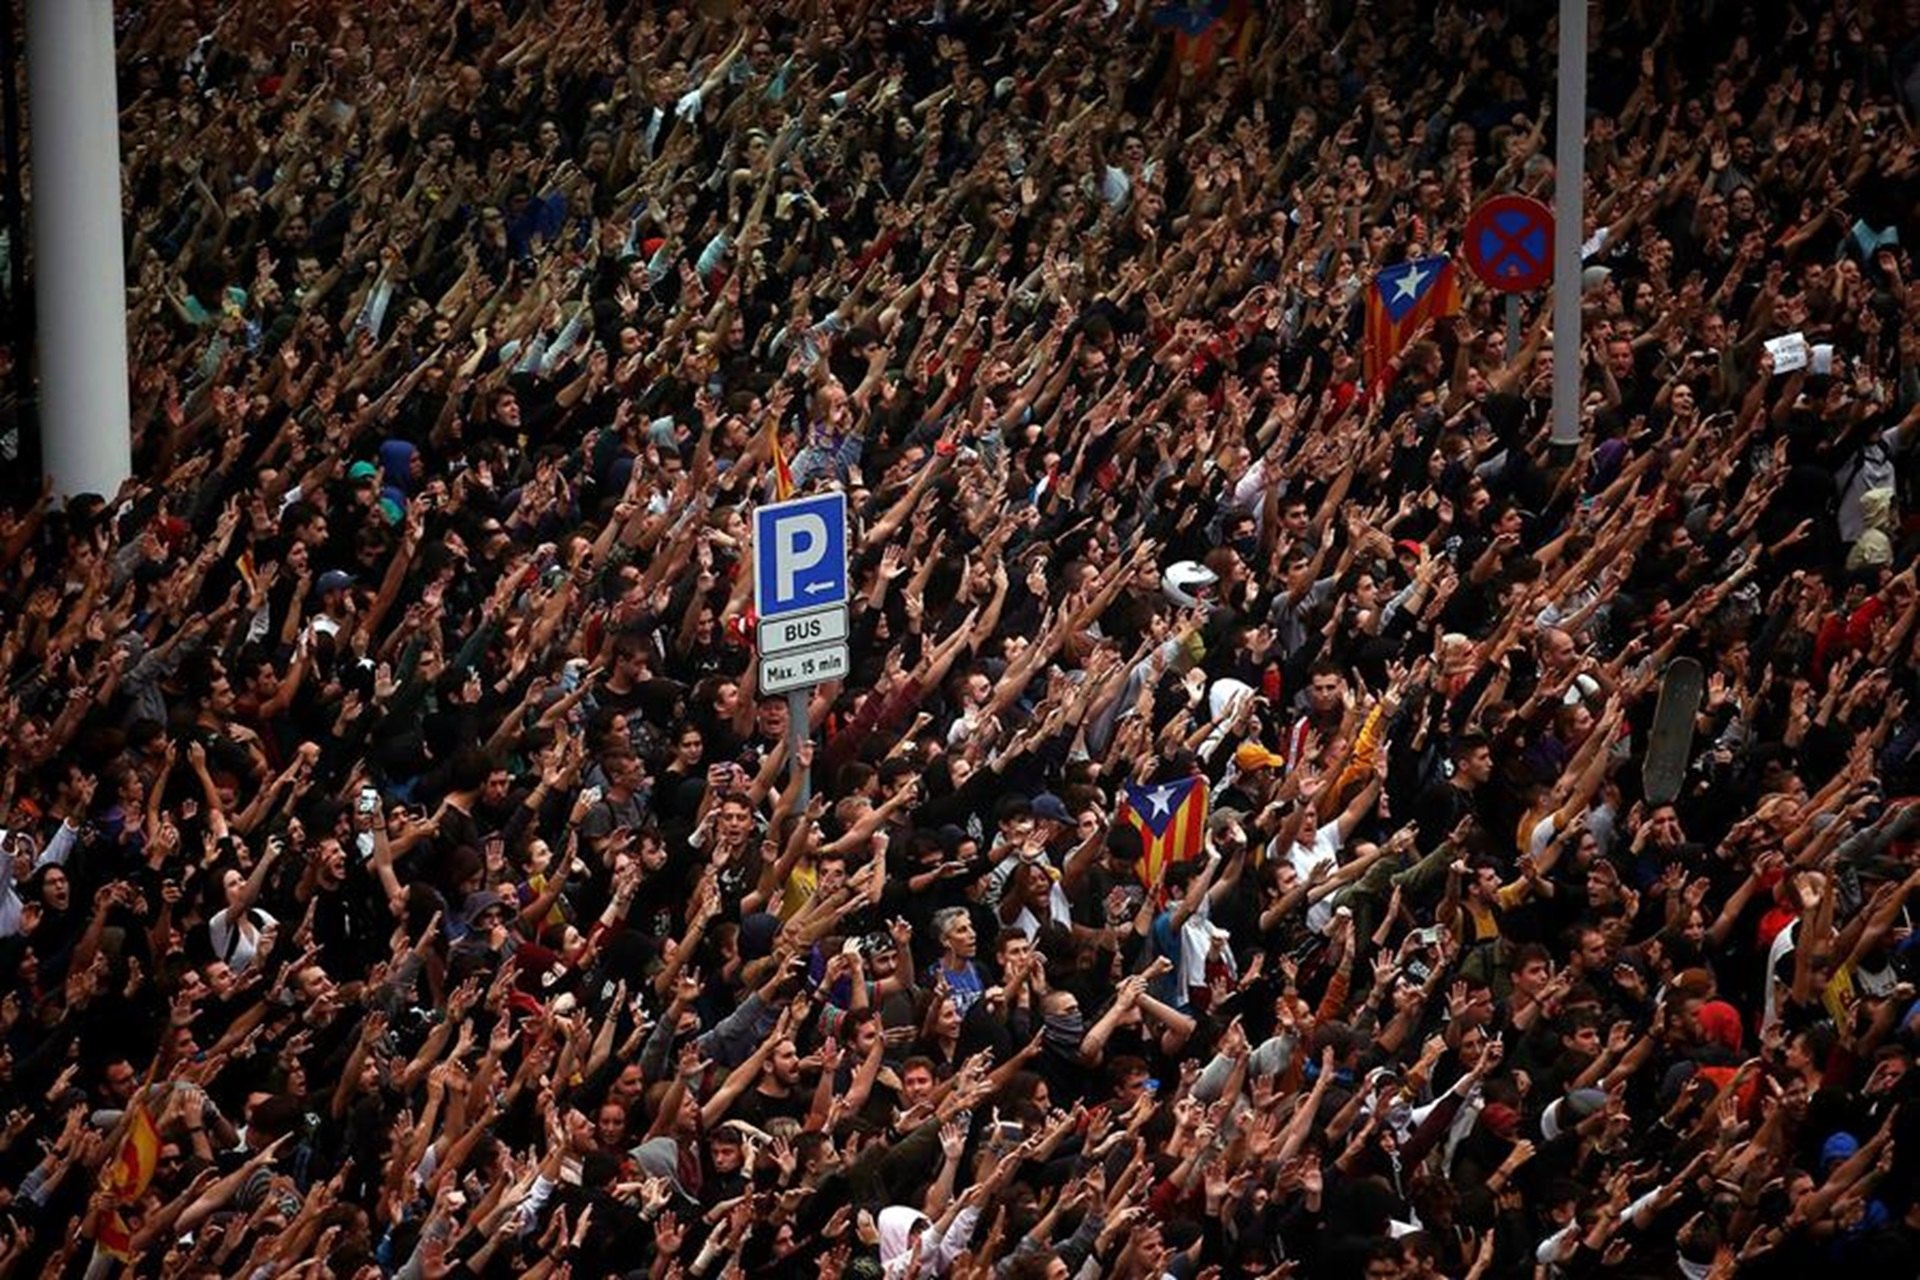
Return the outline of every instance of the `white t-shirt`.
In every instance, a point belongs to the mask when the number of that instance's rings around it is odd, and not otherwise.
[[[1012,922],[1013,927],[1019,928],[1030,940],[1035,938],[1047,922],[1069,927],[1072,923],[1070,903],[1056,880],[1050,889],[1047,920],[1043,921],[1034,915],[1029,908],[1023,907]]]
[[[1337,864],[1342,841],[1337,819],[1317,828],[1310,842],[1296,842],[1286,855],[1298,876],[1303,880],[1308,879],[1323,864]]]
[[[1309,879],[1320,867],[1337,867],[1342,840],[1337,818],[1316,829],[1312,842],[1295,844],[1288,852],[1288,859],[1302,881]],[[1309,906],[1307,914],[1308,928],[1317,933],[1324,933],[1331,922],[1335,910],[1334,895],[1330,894]]]
[[[236,923],[226,908],[221,908],[208,922],[209,936],[216,957],[224,960],[235,975],[245,973],[257,954],[257,947],[262,929],[277,922],[267,913],[256,908]],[[257,925],[251,917],[255,916],[260,920]]]
[[[1178,962],[1178,976],[1182,995],[1194,988],[1207,986],[1207,964],[1214,941],[1214,927],[1210,918],[1210,896],[1203,896],[1198,908],[1183,924],[1180,937],[1181,950]],[[1223,953],[1228,972],[1237,975],[1238,968],[1229,943]]]
[[[1784,927],[1776,934],[1770,947],[1766,965],[1762,1028],[1771,1027],[1778,1019],[1777,995],[1779,983],[1775,976],[1780,960],[1794,950],[1796,942],[1798,919]]]

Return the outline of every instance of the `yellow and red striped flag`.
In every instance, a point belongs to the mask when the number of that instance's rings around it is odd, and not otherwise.
[[[1365,291],[1365,320],[1364,375],[1369,391],[1382,391],[1391,380],[1391,361],[1426,323],[1460,312],[1462,303],[1456,275],[1450,259],[1443,255],[1400,263],[1380,270]]]
[[[143,1090],[132,1101],[126,1129],[118,1154],[102,1168],[102,1184],[113,1195],[114,1205],[98,1224],[98,1245],[109,1255],[122,1260],[129,1258],[132,1232],[121,1210],[145,1194],[157,1167],[161,1135],[148,1109]]]
[[[1208,811],[1208,786],[1202,777],[1196,776],[1145,786],[1129,783],[1124,787],[1119,816],[1139,829],[1144,848],[1139,870],[1142,882],[1151,889],[1157,883],[1164,867],[1181,860],[1197,856],[1203,847]]]
[[[775,501],[783,501],[793,496],[794,486],[791,468],[780,440],[778,418],[769,414],[766,430],[773,483]]]
[[[1223,56],[1235,56],[1244,62],[1251,44],[1254,25],[1250,0],[1178,0],[1155,9],[1151,19],[1153,24],[1173,32],[1174,68],[1196,77],[1210,77]]]

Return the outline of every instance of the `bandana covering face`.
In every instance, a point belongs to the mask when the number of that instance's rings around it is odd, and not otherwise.
[[[1070,1057],[1078,1053],[1085,1034],[1085,1023],[1083,1014],[1077,1011],[1070,1014],[1048,1014],[1043,1017],[1044,1026],[1043,1033],[1045,1044],[1063,1056]]]

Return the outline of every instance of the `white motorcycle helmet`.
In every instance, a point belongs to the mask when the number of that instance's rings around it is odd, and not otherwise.
[[[1183,608],[1211,604],[1213,590],[1218,581],[1217,575],[1201,563],[1184,559],[1171,565],[1164,572],[1162,578],[1163,592],[1170,601]]]

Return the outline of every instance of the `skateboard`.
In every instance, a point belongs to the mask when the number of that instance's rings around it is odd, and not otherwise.
[[[1696,717],[1704,692],[1705,680],[1702,666],[1692,658],[1673,659],[1664,674],[1642,773],[1644,798],[1649,805],[1671,804],[1679,795],[1690,758]]]

